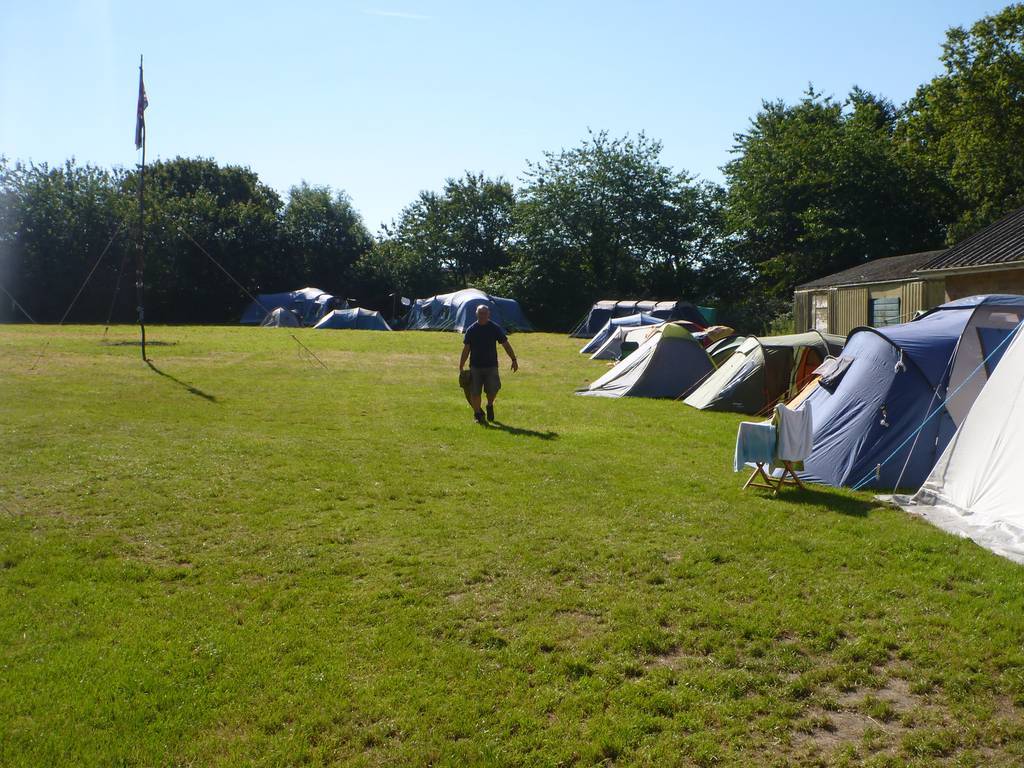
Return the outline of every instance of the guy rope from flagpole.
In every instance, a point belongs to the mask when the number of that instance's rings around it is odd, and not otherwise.
[[[140,53],[139,78],[139,83],[135,137],[136,150],[142,150],[139,180],[138,194],[139,212],[139,234],[136,265],[136,286],[138,321],[140,326],[141,348],[142,360],[146,361],[144,313],[144,247],[145,233],[144,210],[144,186],[145,168],[146,130],[144,113],[148,103],[143,78],[143,58]]]

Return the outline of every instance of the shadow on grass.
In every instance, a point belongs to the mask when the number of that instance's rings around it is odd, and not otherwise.
[[[866,517],[871,510],[879,508],[881,504],[877,502],[863,500],[843,495],[837,492],[807,486],[802,490],[790,487],[784,488],[776,498],[782,500],[791,501],[795,503],[815,505],[840,514],[859,517]]]
[[[154,372],[163,377],[168,379],[187,390],[191,394],[198,396],[210,402],[217,403],[217,398],[213,395],[207,393],[157,368],[151,360],[147,360],[146,363]]]
[[[552,440],[558,438],[558,433],[551,431],[538,431],[510,426],[496,421],[488,423],[488,426],[513,435],[533,437],[545,440]]]
[[[113,341],[101,340],[100,345],[117,347],[124,346],[133,346],[137,347],[141,345],[141,341]],[[146,346],[149,347],[155,346],[160,347],[175,346],[178,342],[171,342],[151,340],[146,342]]]

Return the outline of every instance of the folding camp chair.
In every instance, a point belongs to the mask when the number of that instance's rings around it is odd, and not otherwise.
[[[772,420],[763,422],[741,422],[738,428],[733,470],[738,471],[747,466],[755,466],[754,471],[744,485],[744,489],[751,487],[775,488],[770,477],[765,470],[766,465],[770,465],[776,454],[777,430]]]
[[[803,491],[804,487],[797,474],[797,463],[802,470],[802,462],[810,455],[813,445],[813,428],[811,404],[806,401],[799,410],[790,408],[783,404],[776,405],[774,418],[777,428],[776,462],[782,465],[782,471],[776,480],[775,494],[785,485],[795,485]]]
[[[804,487],[797,474],[799,464],[810,454],[812,445],[812,424],[809,404],[799,411],[777,404],[773,419],[765,422],[743,422],[739,425],[734,463],[734,468],[737,472],[744,466],[754,466],[753,471],[742,488],[756,487],[770,489],[776,496],[784,485],[793,485],[803,489]],[[782,471],[777,475],[780,466]]]

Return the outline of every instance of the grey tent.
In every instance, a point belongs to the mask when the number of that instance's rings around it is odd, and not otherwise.
[[[290,310],[283,307],[277,307],[270,312],[261,324],[262,327],[300,327],[301,323],[295,313]]]
[[[811,331],[806,333],[771,337],[747,337],[724,363],[684,400],[687,404],[702,410],[731,411],[750,414],[766,413],[780,400],[798,392],[812,377],[813,370],[829,355],[837,355],[842,350],[845,339],[840,336]]]
[[[632,353],[585,389],[576,393],[582,395],[609,397],[621,397],[625,396],[663,398],[677,398],[685,394],[714,368],[712,361],[698,341],[684,327],[671,323],[650,328],[651,336]]]
[[[318,329],[342,329],[388,331],[392,330],[383,318],[379,312],[358,307],[340,310],[334,310],[325,315],[313,328]]]

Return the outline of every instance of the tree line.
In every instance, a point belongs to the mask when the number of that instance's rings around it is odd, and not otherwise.
[[[528,166],[516,183],[471,172],[447,180],[440,191],[424,191],[374,237],[344,192],[301,183],[282,197],[249,169],[197,157],[156,162],[145,169],[145,238],[147,317],[151,322],[234,322],[249,299],[224,275],[227,271],[253,293],[312,285],[373,308],[391,309],[391,295],[427,296],[471,285],[519,300],[539,328],[567,330],[596,298],[682,298],[719,308],[725,320],[746,330],[762,331],[774,317],[786,315],[794,285],[871,259],[939,247],[968,235],[1024,203],[1024,20],[1024,5],[1015,4],[966,28],[949,29],[941,51],[942,72],[902,105],[855,87],[843,100],[809,89],[799,102],[765,101],[746,129],[734,136],[733,157],[724,167],[725,185],[702,181],[663,162],[661,142],[644,135],[618,137],[592,131],[574,148],[550,152]],[[97,259],[100,263],[68,318],[71,322],[134,319],[134,265],[138,236],[138,171],[67,163],[58,167],[0,159],[0,283],[36,321],[59,321]],[[0,318],[13,319],[22,311],[0,295]]]

